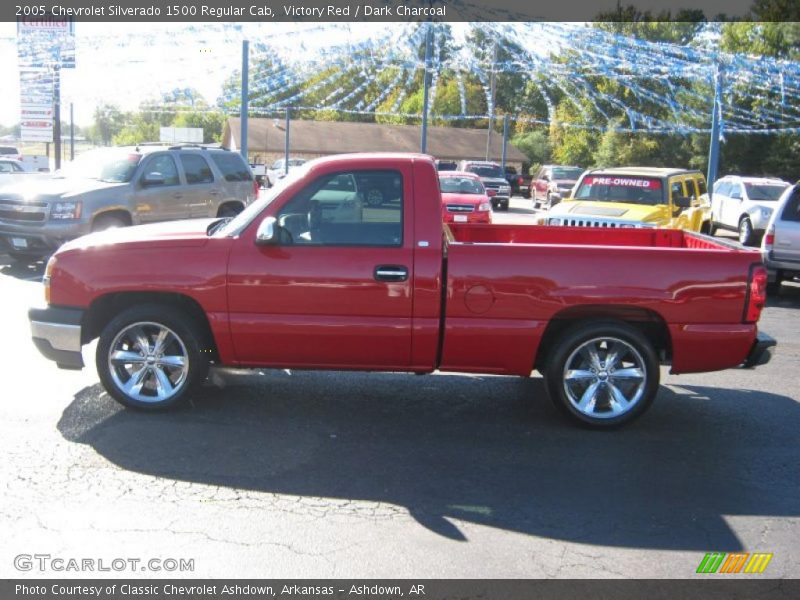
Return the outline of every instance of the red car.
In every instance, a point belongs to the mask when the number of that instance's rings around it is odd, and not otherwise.
[[[548,395],[564,413],[580,423],[599,428],[627,423],[644,413],[658,394],[661,364],[669,364],[673,373],[691,373],[767,363],[774,340],[758,331],[757,323],[766,300],[767,274],[758,252],[683,230],[551,227],[522,225],[442,225],[439,183],[433,159],[419,154],[356,154],[316,159],[290,173],[284,181],[233,218],[177,221],[98,232],[66,243],[48,263],[43,281],[47,307],[29,310],[33,341],[42,353],[63,368],[83,368],[82,346],[99,337],[94,358],[101,382],[110,395],[125,406],[148,410],[167,409],[187,400],[205,379],[211,364],[235,367],[428,372],[465,372],[528,377],[535,368],[542,373]],[[386,190],[386,199],[379,207],[366,204],[361,182]]]
[[[455,171],[445,172],[439,171],[439,178],[442,197],[442,209],[443,223],[492,223],[492,208],[491,201],[479,177],[472,173]]]

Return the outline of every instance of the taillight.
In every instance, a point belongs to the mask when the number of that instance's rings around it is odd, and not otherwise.
[[[745,307],[744,318],[744,323],[753,323],[757,322],[764,307],[766,302],[767,296],[766,287],[767,289],[768,276],[766,268],[760,264],[751,266]]]
[[[257,180],[253,179],[253,184],[255,199],[258,199],[260,194],[260,186]]]
[[[518,180],[518,184],[521,185],[525,182],[524,181],[523,177],[519,177]]]
[[[769,227],[764,236],[763,244],[766,250],[771,250],[771,248],[774,244],[775,234],[775,228],[774,224]]]

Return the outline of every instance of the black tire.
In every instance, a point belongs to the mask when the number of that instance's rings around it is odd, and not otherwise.
[[[774,281],[767,283],[766,290],[768,295],[775,296],[780,295],[781,290],[784,277],[782,271],[777,271],[775,275]]]
[[[700,231],[699,231],[701,234],[710,235],[711,229],[711,223],[708,221],[701,223]]]
[[[221,206],[218,210],[217,217],[220,218],[231,218],[237,216],[244,208],[239,204],[233,203],[229,203]]]
[[[652,345],[640,331],[624,322],[609,320],[579,322],[565,331],[550,351],[544,371],[545,384],[549,396],[559,410],[580,425],[596,429],[606,429],[620,426],[630,422],[641,416],[652,404],[659,388],[660,372],[658,357]],[[605,361],[612,351],[617,352],[621,359],[619,365],[632,364],[621,368],[610,367]],[[589,355],[578,351],[594,347],[599,364],[594,366],[589,364]],[[612,399],[613,390],[631,399],[627,404]],[[584,409],[575,393],[580,393],[582,398],[595,399],[584,404]],[[568,368],[573,375],[571,384],[566,383]],[[626,373],[625,377],[614,377],[613,372],[619,373],[624,369]],[[637,383],[636,372],[641,372],[643,381]],[[602,355],[604,343],[599,340],[606,340],[606,354]],[[587,396],[593,385],[595,391]]]
[[[385,198],[385,194],[381,189],[377,188],[372,188],[367,191],[365,199],[368,206],[373,207],[377,207],[381,206],[384,202]]]
[[[507,200],[501,201],[498,204],[498,210],[505,212],[509,210],[509,207],[510,199],[505,199]]]
[[[122,405],[131,408],[150,411],[167,410],[184,402],[193,389],[205,380],[209,366],[209,344],[203,342],[204,336],[200,327],[195,321],[173,307],[156,304],[146,304],[127,309],[110,321],[101,333],[96,352],[96,366],[101,382],[108,393]],[[174,353],[163,358],[173,361],[177,356],[185,357],[185,367],[160,366],[156,357],[156,341],[159,328],[168,330],[175,338],[167,336],[163,351]],[[135,363],[119,363],[112,369],[110,362],[112,347],[128,353],[132,356],[142,355],[141,361],[137,358]],[[156,370],[167,376],[174,385],[170,396],[162,400],[156,394],[162,380]],[[148,347],[146,358],[140,347],[125,340],[136,340],[133,326],[141,325],[140,330]],[[141,392],[134,395],[125,391],[121,386],[133,380],[142,383],[140,387]],[[134,364],[142,364],[142,370],[148,369],[140,378],[134,379],[139,373]]]
[[[124,227],[128,226],[130,224],[118,216],[112,215],[100,215],[93,221],[91,231],[95,232]]]
[[[749,217],[741,217],[738,228],[739,242],[744,246],[750,246],[754,245],[756,236],[753,231],[752,224]]]

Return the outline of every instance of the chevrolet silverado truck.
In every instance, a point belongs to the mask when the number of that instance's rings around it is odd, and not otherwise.
[[[585,171],[576,184],[571,195],[552,208],[540,219],[541,223],[553,226],[610,227],[632,228],[649,227],[673,228],[705,233],[710,233],[710,206],[707,199],[705,178],[699,171],[682,169],[639,167],[620,168]]]
[[[61,368],[83,368],[82,346],[99,337],[94,358],[101,381],[107,392],[124,406],[142,409],[166,409],[185,401],[207,375],[210,364],[238,367],[417,372],[462,372],[529,377],[534,369],[543,374],[547,392],[560,409],[579,423],[600,428],[629,422],[642,414],[656,397],[662,363],[677,374],[759,365],[769,360],[774,341],[756,328],[765,301],[767,274],[758,252],[681,230],[582,228],[442,223],[440,187],[433,159],[424,155],[358,154],[318,158],[290,173],[284,182],[233,218],[169,222],[94,233],[65,244],[48,262],[43,280],[47,307],[31,308],[29,316],[34,344]],[[358,182],[379,180],[396,194],[378,207],[365,202]]]

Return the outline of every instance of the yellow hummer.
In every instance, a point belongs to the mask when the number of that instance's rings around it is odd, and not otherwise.
[[[681,229],[705,233],[709,232],[710,218],[710,207],[706,199],[700,199],[707,191],[705,178],[699,171],[673,168],[624,167],[606,169],[590,170],[583,173],[568,198],[552,208],[539,219],[541,224],[561,226],[616,227],[655,227]]]

